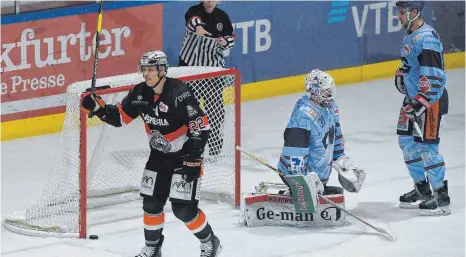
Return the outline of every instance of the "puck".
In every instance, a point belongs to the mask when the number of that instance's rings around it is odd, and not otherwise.
[[[98,235],[91,235],[90,234],[89,239],[93,240],[97,240],[99,238]]]

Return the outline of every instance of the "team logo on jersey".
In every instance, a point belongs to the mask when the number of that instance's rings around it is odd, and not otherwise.
[[[147,114],[142,114],[143,120],[144,118],[145,123],[154,125],[155,126],[168,126],[169,124],[167,120],[165,119],[158,118],[152,117]]]
[[[217,26],[216,25],[218,31],[222,31],[223,29],[223,24],[222,23],[218,23]]]
[[[325,127],[325,122],[323,117],[321,116],[320,116],[317,121],[318,121],[319,125],[323,128]]]
[[[305,164],[304,157],[302,156],[291,156],[290,159],[291,172],[294,174],[303,174],[304,164]]]
[[[426,77],[427,76],[422,76],[419,81],[419,89],[424,93],[428,91],[429,91],[429,90],[431,86],[431,85],[429,81]]]
[[[149,143],[152,148],[161,152],[167,153],[168,152],[169,152],[172,146],[169,140],[164,137],[163,136],[160,131],[156,130],[151,130],[152,132],[152,136]]]
[[[410,47],[409,46],[405,44],[404,46],[403,44],[403,49],[406,54],[409,55],[410,55]]]
[[[413,42],[417,42],[420,38],[420,36],[419,35],[415,35],[417,36],[413,37],[412,41],[413,39]]]
[[[198,114],[198,113],[191,105],[187,105],[186,107],[188,114],[188,115],[190,118]]]
[[[187,92],[184,92],[180,95],[175,98],[175,104],[176,108],[178,106],[178,102],[181,102],[192,95],[191,94],[189,91],[185,91]]]
[[[132,100],[131,103],[132,105],[143,106],[147,106],[150,104],[146,101],[143,101],[143,96],[141,95],[137,95],[136,100]]]
[[[168,110],[168,106],[166,105],[162,102],[159,103],[159,108],[161,112],[165,112],[165,114]]]

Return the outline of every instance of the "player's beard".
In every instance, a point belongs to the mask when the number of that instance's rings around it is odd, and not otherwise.
[[[407,21],[404,23],[402,23],[402,27],[406,30],[408,29],[409,22]]]

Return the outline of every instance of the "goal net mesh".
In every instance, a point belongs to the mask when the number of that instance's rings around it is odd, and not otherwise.
[[[66,115],[54,164],[46,184],[36,204],[22,211],[17,211],[6,217],[4,224],[7,229],[24,234],[44,236],[51,234],[64,237],[68,236],[75,237],[79,232],[81,191],[80,186],[80,170],[81,156],[86,155],[87,209],[102,207],[139,199],[139,189],[145,164],[150,152],[148,137],[141,117],[127,125],[118,128],[102,123],[96,116],[86,120],[86,129],[85,152],[81,148],[81,115],[80,100],[83,93],[91,84],[91,80],[74,83],[68,87],[66,95]],[[169,69],[167,76],[183,80],[191,89],[205,111],[212,129],[204,155],[204,175],[202,179],[202,188],[201,199],[207,199],[233,203],[235,198],[235,132],[235,85],[236,72],[225,73],[226,69],[207,67],[175,67]],[[122,100],[132,86],[143,81],[141,73],[135,73],[119,76],[97,79],[96,88],[109,85],[111,89],[104,89],[98,91],[107,104],[116,104]]]

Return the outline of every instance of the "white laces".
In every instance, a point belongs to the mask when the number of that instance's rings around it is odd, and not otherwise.
[[[151,257],[155,252],[156,248],[154,247],[144,246],[141,251],[136,257]]]
[[[205,243],[202,243],[200,247],[201,249],[201,257],[210,257],[210,253],[211,254],[213,249],[213,245],[212,241],[209,241]]]

